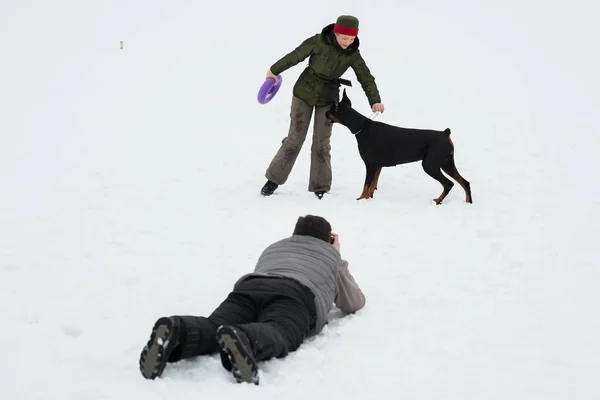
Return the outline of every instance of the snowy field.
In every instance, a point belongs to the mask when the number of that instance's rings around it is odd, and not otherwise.
[[[600,194],[598,180],[600,64],[597,50],[599,5],[592,1],[371,1],[277,3],[262,1],[30,1],[4,0],[0,5],[0,306],[4,340],[0,390],[1,399],[256,399],[323,399],[600,400],[597,378],[600,372],[600,335],[598,251]],[[287,358],[262,363],[260,386],[235,384],[216,356],[184,361],[167,367],[162,379],[147,382],[138,371],[138,356],[157,317],[176,314],[208,315],[225,297],[238,277],[251,270],[263,247],[291,233],[298,215],[324,215],[340,236],[342,254],[368,299],[364,310],[343,319],[336,311],[325,330]],[[259,195],[265,170],[287,132],[292,88],[305,62],[283,73],[283,86],[273,101],[261,106],[255,96],[270,65],[343,13],[359,17],[361,52],[376,79],[386,110],[377,120],[405,127],[452,129],[457,168],[471,182],[474,204],[467,204],[458,184],[440,207],[431,204],[442,188],[417,163],[383,169],[374,199],[355,201],[362,189],[364,168],[353,136],[343,127],[335,125],[332,140],[333,188],[321,202],[308,189],[310,134],[288,182],[267,199]],[[372,111],[351,69],[344,75],[354,83],[348,94],[357,110],[368,116]]]

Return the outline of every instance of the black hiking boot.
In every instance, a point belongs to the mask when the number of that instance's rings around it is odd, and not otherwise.
[[[261,194],[264,196],[268,196],[272,195],[277,188],[278,188],[278,184],[275,183],[269,180],[264,184],[264,185],[261,190]]]
[[[139,367],[142,374],[146,379],[154,379],[161,376],[169,358],[174,349],[178,346],[179,330],[179,322],[174,318],[168,318],[164,317],[157,320],[154,326],[149,340],[141,352],[139,363]]]
[[[324,195],[327,192],[322,190],[320,191],[316,191],[315,194],[318,198],[318,199],[322,199]]]
[[[217,331],[216,337],[220,350],[223,367],[232,373],[235,379],[239,383],[243,382],[250,383],[259,384],[258,369],[251,347],[250,343],[246,335],[240,330],[231,326],[220,326]]]

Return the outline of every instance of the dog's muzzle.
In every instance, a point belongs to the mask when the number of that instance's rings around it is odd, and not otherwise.
[[[328,120],[333,123],[337,123],[338,121],[333,115],[331,111],[329,110],[327,111],[326,111],[325,115]]]

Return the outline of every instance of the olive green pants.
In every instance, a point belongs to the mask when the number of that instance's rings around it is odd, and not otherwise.
[[[311,151],[311,158],[308,188],[310,192],[324,191],[328,192],[331,188],[332,177],[330,148],[330,142],[332,131],[332,123],[326,118],[325,113],[331,106],[313,107],[293,95],[291,106],[289,131],[267,169],[265,175],[267,179],[279,185],[283,185],[287,180],[306,138],[314,109],[314,121]]]

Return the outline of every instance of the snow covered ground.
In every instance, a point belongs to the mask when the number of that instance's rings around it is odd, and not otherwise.
[[[600,198],[597,153],[600,143],[597,121],[600,62],[596,52],[598,3],[590,1],[372,1],[280,3],[236,0],[210,3],[189,1],[8,1],[0,4],[0,314],[3,330],[3,361],[0,367],[0,399],[158,399],[162,398],[333,399],[599,399],[600,341],[598,249]],[[330,220],[341,241],[343,255],[367,297],[367,307],[346,319],[334,312],[329,327],[287,358],[261,364],[261,386],[236,385],[215,356],[169,365],[161,380],[145,381],[138,371],[138,357],[156,318],[167,314],[208,314],[225,298],[238,276],[251,270],[263,247],[290,233],[298,215],[319,214]],[[259,105],[255,96],[270,65],[340,14],[355,14],[361,20],[361,51],[376,79],[387,110],[377,120],[401,126],[452,130],[458,169],[472,184],[474,204],[468,205],[458,184],[441,207],[430,203],[442,190],[416,163],[383,170],[374,199],[357,201],[365,175],[353,135],[336,125],[332,139],[333,189],[321,202],[308,192],[309,137],[287,184],[269,198],[259,196],[265,169],[287,132],[292,88],[305,63],[284,72],[282,88],[270,104]],[[347,92],[356,108],[368,116],[372,113],[351,69],[346,75],[355,85]]]

